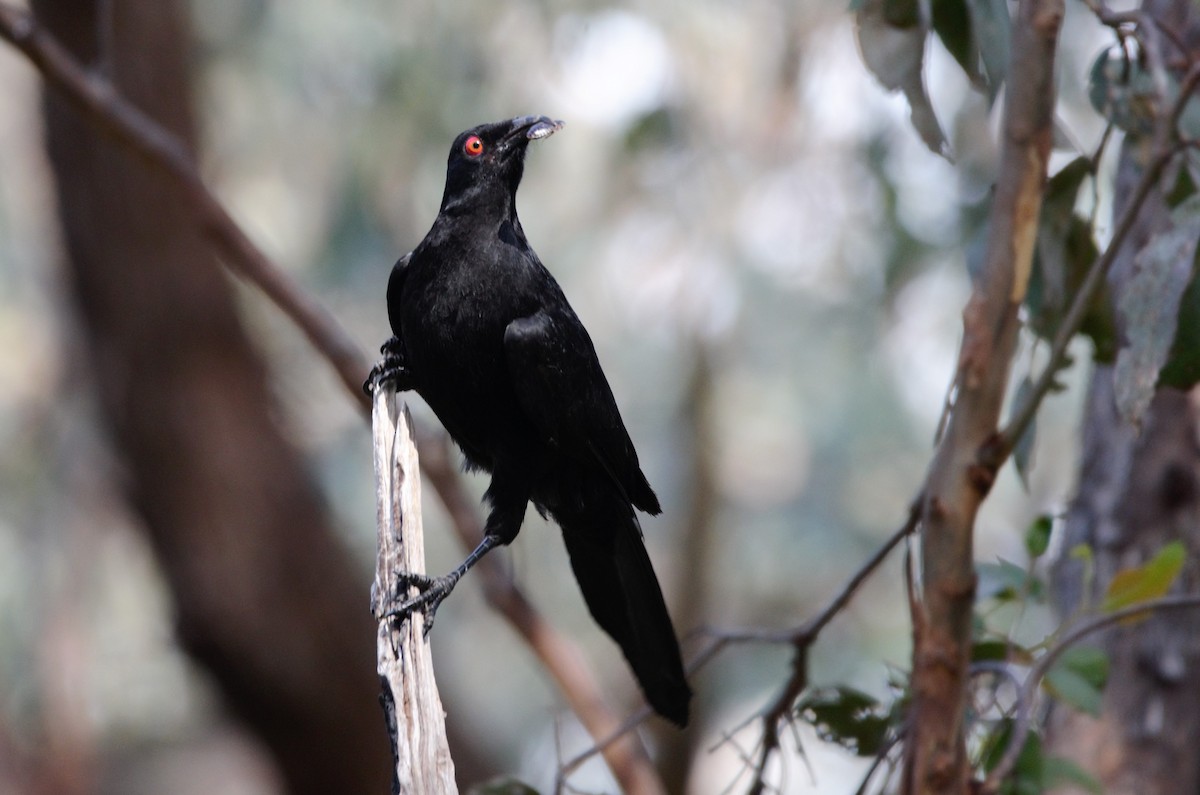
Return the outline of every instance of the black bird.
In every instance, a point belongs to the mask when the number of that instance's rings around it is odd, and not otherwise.
[[[676,636],[643,541],[635,509],[660,514],[660,503],[645,477],[590,338],[556,281],[529,245],[517,215],[515,199],[529,142],[554,134],[563,124],[545,117],[526,116],[473,128],[458,135],[449,152],[445,189],[438,217],[420,245],[394,265],[387,288],[387,308],[393,335],[380,350],[385,354],[364,386],[369,391],[383,380],[422,396],[463,451],[468,468],[490,472],[492,479],[484,497],[490,506],[482,542],[456,570],[441,578],[410,575],[404,583],[420,592],[394,609],[398,616],[424,610],[428,628],[437,607],[471,566],[494,547],[511,543],[518,534],[529,502],[560,525],[575,575],[593,618],[620,646],[653,709],[680,726],[686,724],[690,696]]]

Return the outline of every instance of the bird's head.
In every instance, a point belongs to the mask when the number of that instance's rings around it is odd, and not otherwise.
[[[544,116],[523,116],[509,120],[477,126],[459,134],[452,145],[448,158],[446,183],[442,204],[442,211],[456,207],[465,209],[482,205],[502,206],[506,203],[510,206],[522,176],[525,156],[529,142],[547,137],[563,127],[563,123]]]

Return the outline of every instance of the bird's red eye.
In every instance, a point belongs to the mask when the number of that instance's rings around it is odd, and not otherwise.
[[[484,149],[484,145],[481,139],[477,135],[472,135],[465,141],[463,149],[468,156],[475,157],[481,155]]]

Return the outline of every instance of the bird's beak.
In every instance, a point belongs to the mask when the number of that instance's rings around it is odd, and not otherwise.
[[[510,123],[512,129],[503,137],[507,140],[522,137],[528,140],[536,140],[548,137],[563,127],[565,122],[558,120],[554,120],[544,116],[530,116],[515,117]]]

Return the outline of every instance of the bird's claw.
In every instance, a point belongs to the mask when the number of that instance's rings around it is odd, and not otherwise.
[[[389,382],[393,382],[398,384],[403,383],[408,370],[401,364],[396,364],[386,359],[374,365],[362,386],[363,392],[369,396],[373,396],[375,391],[382,385]]]
[[[385,611],[384,617],[397,619],[401,621],[411,618],[412,614],[419,611],[424,615],[423,635],[428,636],[433,627],[437,609],[457,584],[458,578],[452,574],[439,577],[432,577],[422,574],[403,572],[397,578],[396,604]],[[418,593],[411,597],[407,596],[410,587],[417,589]]]
[[[385,383],[393,383],[398,391],[404,391],[411,388],[411,375],[408,369],[401,342],[395,336],[383,344],[380,350],[385,357],[373,367],[363,385],[363,391],[371,397],[379,386]]]

